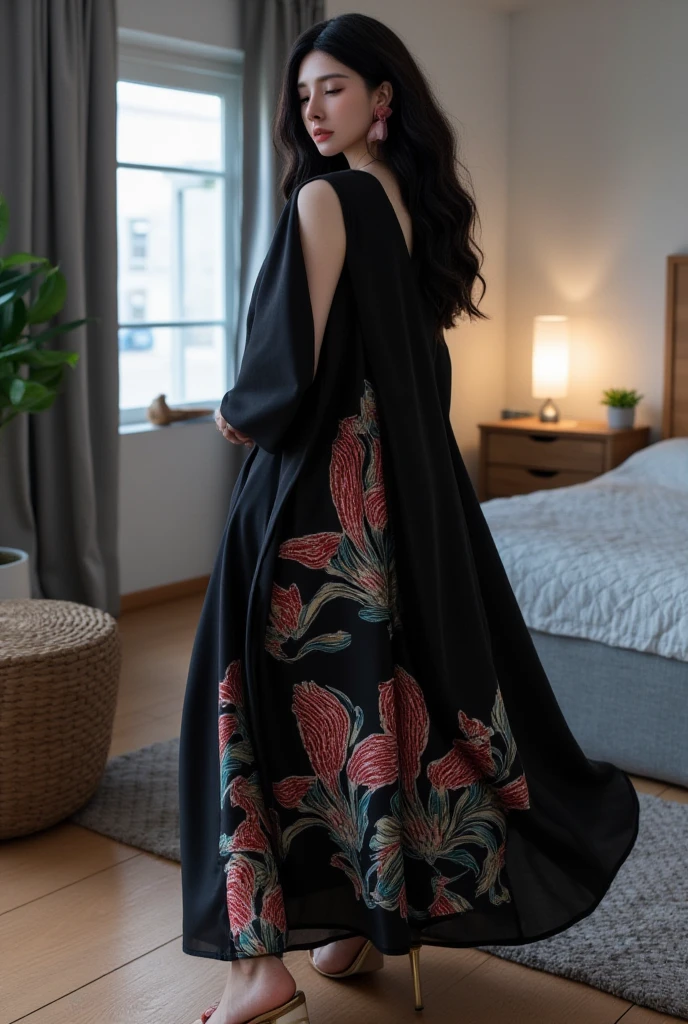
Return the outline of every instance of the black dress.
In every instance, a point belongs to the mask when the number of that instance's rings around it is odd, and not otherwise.
[[[253,292],[247,320],[247,343],[236,386],[225,395],[220,408],[227,421],[256,440],[239,473],[194,643],[183,710],[179,758],[184,953],[227,960],[314,946],[355,934],[366,935],[384,953],[401,954],[417,943],[453,946],[527,943],[559,932],[594,911],[637,838],[639,804],[628,775],[610,763],[586,759],[566,724],[532,642],[458,449],[449,420],[451,365],[446,343],[439,340],[398,220],[381,182],[367,171],[345,170],[323,174],[339,195],[347,234],[346,261],[333,298],[315,380],[313,322],[294,191],[284,207]]]

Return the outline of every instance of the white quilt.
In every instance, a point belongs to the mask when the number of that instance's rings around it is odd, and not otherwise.
[[[528,626],[544,632],[591,639],[613,646],[653,653],[688,662],[688,437],[665,439],[633,454],[622,465],[586,483],[483,502],[481,506]]]

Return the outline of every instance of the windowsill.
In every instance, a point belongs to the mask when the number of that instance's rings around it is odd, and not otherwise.
[[[166,430],[194,425],[207,424],[214,423],[214,412],[212,411],[206,416],[193,418],[185,420],[176,421],[164,426],[154,424],[147,420],[138,422],[119,425],[119,435],[153,431]]]

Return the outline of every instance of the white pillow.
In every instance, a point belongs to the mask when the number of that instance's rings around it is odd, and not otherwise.
[[[688,437],[673,437],[653,443],[635,452],[616,468],[607,472],[604,477],[621,478],[643,484],[654,484],[688,492]]]

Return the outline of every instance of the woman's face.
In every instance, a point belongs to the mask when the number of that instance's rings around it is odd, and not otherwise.
[[[367,153],[376,154],[374,150],[376,143],[367,143],[366,136],[373,120],[375,105],[388,104],[392,91],[390,83],[385,82],[370,96],[363,79],[359,74],[327,54],[313,50],[303,60],[299,68],[298,89],[302,120],[314,144],[323,156],[333,156],[343,152],[351,165]],[[315,134],[321,128],[322,134]]]

